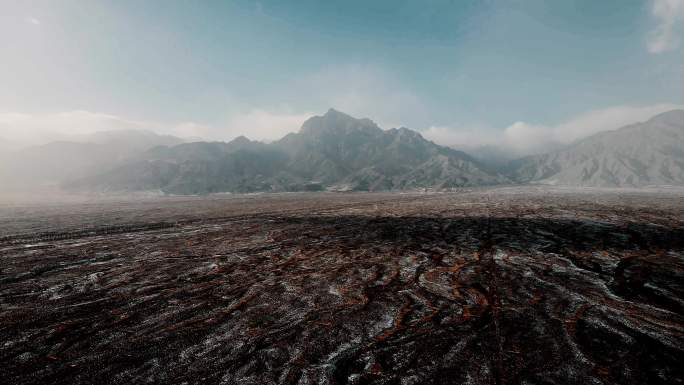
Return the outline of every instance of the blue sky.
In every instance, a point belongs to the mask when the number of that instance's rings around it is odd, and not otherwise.
[[[239,134],[270,140],[297,127],[307,117],[333,107],[357,116],[370,117],[386,128],[402,125],[418,129],[442,142],[487,142],[518,123],[533,131],[571,130],[574,121],[605,112],[619,119],[603,123],[606,130],[626,120],[684,104],[684,50],[681,46],[684,0],[608,0],[544,1],[540,0],[422,1],[170,1],[6,1],[0,20],[0,47],[3,51],[0,76],[0,137],[17,137],[19,130],[50,131],[42,126],[72,126],[75,132],[124,126],[144,126],[163,132],[225,140]]]

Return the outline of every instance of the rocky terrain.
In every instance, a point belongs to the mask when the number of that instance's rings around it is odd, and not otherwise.
[[[74,190],[125,191],[156,190],[174,194],[201,194],[221,192],[292,191],[321,190],[325,189],[375,191],[422,189],[447,189],[468,186],[489,185],[510,182],[507,178],[462,152],[438,145],[425,139],[417,132],[404,128],[384,130],[368,119],[357,119],[331,108],[325,115],[310,118],[302,126],[299,132],[289,134],[277,141],[267,144],[253,141],[241,136],[228,143],[218,142],[199,142],[152,149],[109,171],[68,183],[67,187]]]
[[[656,116],[645,122],[633,124],[614,131],[606,131],[581,140],[561,150],[516,160],[507,166],[511,171],[509,175],[513,180],[523,183],[531,182],[547,184],[581,186],[626,187],[657,185],[684,185],[684,110],[673,110]]]
[[[0,207],[0,376],[6,384],[176,383],[187,384],[682,384],[684,343],[684,194],[681,190],[631,191],[570,190],[527,187],[467,190],[445,194],[295,194],[152,199]]]
[[[445,191],[465,187],[514,184],[536,184],[602,187],[640,187],[684,184],[684,110],[675,110],[663,113],[645,122],[633,124],[614,131],[605,131],[547,153],[515,159],[505,149],[494,146],[471,148],[475,156],[425,140],[419,132],[403,127],[384,130],[369,119],[358,119],[330,108],[325,114],[306,120],[299,131],[269,143],[254,141],[242,136],[227,142],[198,142],[136,130],[104,132],[78,138],[68,142],[55,142],[14,152],[0,150],[0,190],[30,191],[39,188],[58,186],[69,192],[103,192],[110,193],[152,191],[167,194],[189,194],[322,191],[401,191],[430,190]]]

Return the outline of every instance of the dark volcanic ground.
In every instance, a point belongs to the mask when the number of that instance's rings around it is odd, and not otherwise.
[[[588,191],[532,188],[503,188],[444,194],[301,194],[200,198],[180,198],[0,207],[0,342],[0,382],[4,384],[119,384],[142,383],[211,384],[678,384],[684,383],[684,193],[674,191],[657,193]]]

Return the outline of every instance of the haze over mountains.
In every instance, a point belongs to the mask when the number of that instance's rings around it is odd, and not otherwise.
[[[684,185],[684,110],[674,110],[657,115],[646,122],[633,124],[614,131],[607,131],[583,139],[563,149],[545,154],[528,157],[513,162],[509,166],[509,177],[520,183],[533,182],[562,185],[612,187],[635,187],[651,185]]]
[[[330,189],[337,190],[397,190],[421,188],[446,188],[504,183],[508,180],[495,171],[483,166],[465,153],[429,142],[416,132],[405,128],[382,130],[369,119],[358,119],[331,109],[325,115],[308,119],[298,133],[292,133],[270,144],[256,142],[240,137],[228,143],[189,143],[169,148],[165,147],[155,148],[140,155],[137,159],[103,174],[75,182],[70,187],[109,191],[132,190],[161,190],[168,193],[187,194],[219,192],[290,191]]]
[[[81,135],[72,137],[69,141],[57,141],[38,146],[29,147],[17,150],[13,150],[10,144],[0,150],[0,181],[5,181],[0,190],[20,190],[53,185],[99,173],[112,168],[145,150],[162,145],[177,145],[185,141],[176,137],[165,135],[159,135],[151,131],[137,130],[118,130],[97,132],[89,135]]]
[[[684,185],[684,111],[676,110],[661,114],[645,122],[591,136],[556,151],[510,161],[482,151],[477,157],[425,140],[418,132],[405,128],[381,129],[370,119],[357,119],[331,108],[326,114],[308,119],[297,133],[292,133],[272,143],[263,143],[239,137],[229,142],[186,142],[182,139],[143,131],[119,131],[98,133],[72,142],[55,142],[17,152],[1,151],[0,177],[6,189],[56,184],[73,191],[159,191],[172,194],[199,194],[225,192],[328,190],[342,191],[351,190],[371,191],[423,189],[443,190],[461,187],[498,184],[537,183],[578,186],[633,187],[656,185]]]

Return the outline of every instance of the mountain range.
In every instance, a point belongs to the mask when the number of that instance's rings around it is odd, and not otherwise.
[[[159,135],[151,131],[137,130],[117,130],[97,132],[89,135],[74,136],[67,141],[52,142],[42,145],[29,147],[13,151],[9,145],[4,148],[0,148],[0,179],[2,183],[0,190],[14,190],[29,189],[44,186],[49,186],[74,180],[101,173],[117,166],[131,157],[151,148],[163,145],[177,145],[185,141],[176,137],[165,135]]]
[[[214,142],[187,143],[171,147],[157,147],[143,153],[129,162],[105,173],[74,182],[68,187],[109,191],[156,190],[178,194],[193,194],[219,192],[292,191],[325,189],[377,191],[433,188],[437,189],[506,183],[508,178],[483,165],[465,153],[430,142],[414,131],[404,128],[383,130],[369,119],[356,119],[331,108],[325,115],[311,118],[304,123],[299,132],[289,134],[277,141],[267,144],[240,137],[228,143]]]
[[[229,142],[186,142],[182,139],[148,132],[119,131],[100,133],[84,138],[79,142],[56,142],[7,154],[0,164],[0,175],[16,184],[57,183],[67,190],[109,191],[132,191],[153,190],[171,194],[201,194],[223,192],[293,191],[313,190],[364,191],[426,189],[438,190],[485,185],[531,183],[580,186],[631,187],[654,185],[684,185],[684,110],[675,110],[658,115],[647,121],[593,135],[554,151],[510,161],[471,156],[463,152],[428,141],[417,132],[403,127],[384,130],[368,119],[357,119],[331,108],[326,114],[308,119],[299,130],[271,143],[256,142],[241,136]]]
[[[672,110],[658,115],[645,122],[633,124],[614,131],[605,131],[583,139],[557,151],[523,158],[510,163],[505,173],[513,180],[520,183],[537,183],[561,185],[607,187],[636,187],[652,185],[684,185],[684,110]]]

